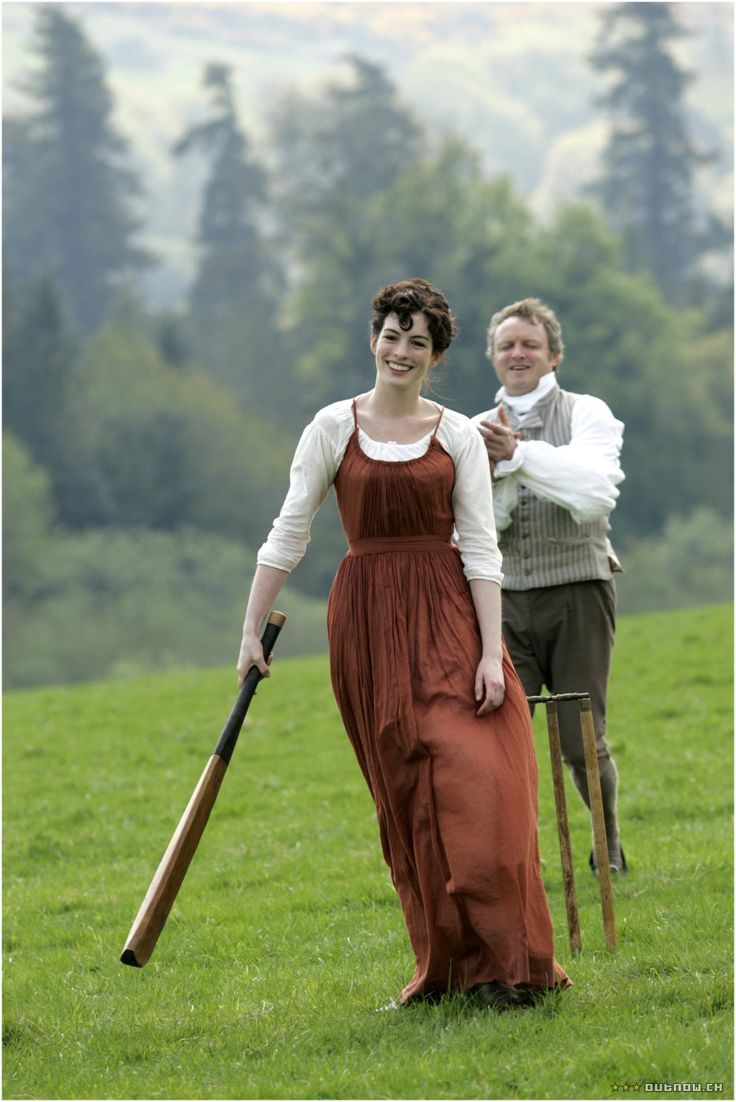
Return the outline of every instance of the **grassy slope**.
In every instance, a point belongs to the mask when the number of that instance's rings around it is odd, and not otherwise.
[[[631,876],[615,885],[619,953],[605,953],[596,885],[585,869],[590,836],[582,806],[568,787],[584,951],[576,961],[568,953],[543,717],[535,720],[541,773],[540,828],[544,873],[557,934],[557,954],[576,986],[536,1012],[497,1016],[468,1009],[462,1001],[377,1015],[373,1008],[395,994],[411,973],[411,959],[396,899],[378,849],[373,809],[332,703],[325,659],[283,660],[258,695],[204,839],[152,960],[143,971],[121,967],[117,959],[143,892],[216,739],[232,695],[231,673],[184,674],[8,695],[5,705],[4,1098],[617,1098],[625,1086],[657,1081],[721,1082],[731,1098],[731,948],[731,609],[711,608],[621,620],[611,699],[610,732],[622,778],[621,811]]]

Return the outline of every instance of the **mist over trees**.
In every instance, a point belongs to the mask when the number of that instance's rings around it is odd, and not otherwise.
[[[301,429],[320,405],[370,389],[374,375],[368,335],[370,300],[380,285],[417,274],[437,283],[448,294],[461,326],[434,398],[471,415],[491,406],[497,383],[485,356],[485,330],[491,313],[514,299],[535,294],[551,304],[561,319],[567,351],[559,376],[564,388],[600,395],[626,424],[623,464],[627,475],[612,521],[615,546],[635,576],[620,583],[621,606],[626,611],[729,598],[732,477],[731,326],[721,307],[727,290],[702,276],[699,265],[708,249],[728,257],[729,234],[693,204],[692,175],[701,153],[689,145],[679,97],[688,78],[669,56],[677,9],[636,3],[605,9],[595,65],[616,78],[599,102],[611,132],[597,198],[562,205],[549,223],[539,223],[509,176],[487,176],[479,152],[459,137],[439,137],[411,113],[380,65],[353,54],[347,77],[308,92],[293,88],[270,107],[267,140],[256,148],[234,106],[238,72],[214,60],[203,68],[199,118],[169,138],[173,168],[184,173],[195,156],[205,168],[191,287],[179,310],[159,311],[146,301],[137,277],[156,257],[144,249],[140,229],[146,186],[133,169],[134,152],[113,127],[114,105],[102,63],[79,22],[56,6],[38,8],[31,111],[4,121],[4,542],[6,681],[13,685],[96,677],[165,665],[233,663],[254,558],[286,491],[290,461]],[[328,501],[315,522],[311,547],[286,590],[290,623],[282,653],[324,649],[323,602],[344,544],[334,504]]]

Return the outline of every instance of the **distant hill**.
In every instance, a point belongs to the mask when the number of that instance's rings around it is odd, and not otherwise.
[[[147,186],[148,200],[144,215],[148,242],[162,256],[162,267],[148,289],[162,305],[176,300],[186,286],[191,266],[191,243],[202,171],[194,160],[176,164],[170,156],[172,142],[202,109],[200,81],[204,64],[217,59],[234,67],[244,123],[255,142],[265,141],[269,112],[285,89],[296,88],[309,92],[346,73],[346,56],[357,51],[384,66],[418,116],[438,132],[461,132],[482,152],[488,173],[510,172],[539,215],[548,216],[560,200],[573,195],[594,175],[606,128],[593,103],[602,86],[587,60],[605,3],[220,3],[201,3],[70,3],[63,6],[79,17],[92,42],[104,57],[116,100],[120,128],[130,141]],[[676,6],[681,24],[692,32],[680,45],[680,61],[696,76],[688,92],[693,132],[702,146],[718,152],[718,160],[702,172],[701,191],[726,214],[732,210],[732,130],[733,8],[727,3],[681,3]],[[34,3],[3,5],[4,111],[22,111],[24,100],[18,84],[30,73]]]

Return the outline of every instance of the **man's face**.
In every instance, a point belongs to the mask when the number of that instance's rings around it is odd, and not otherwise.
[[[509,396],[518,396],[534,391],[542,377],[555,370],[560,358],[559,353],[554,355],[550,352],[547,331],[542,323],[513,315],[499,325],[494,336],[493,365],[499,380]]]

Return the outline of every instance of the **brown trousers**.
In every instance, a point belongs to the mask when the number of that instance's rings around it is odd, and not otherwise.
[[[615,629],[615,586],[612,581],[594,580],[520,591],[503,590],[502,599],[503,634],[514,665],[527,695],[539,695],[544,685],[550,693],[589,692],[595,730],[609,851],[612,857],[618,856],[619,835],[616,811],[617,771],[606,741],[606,697]],[[584,754],[580,729],[579,708],[577,702],[560,702],[558,709],[562,754],[580,794],[589,806]]]

